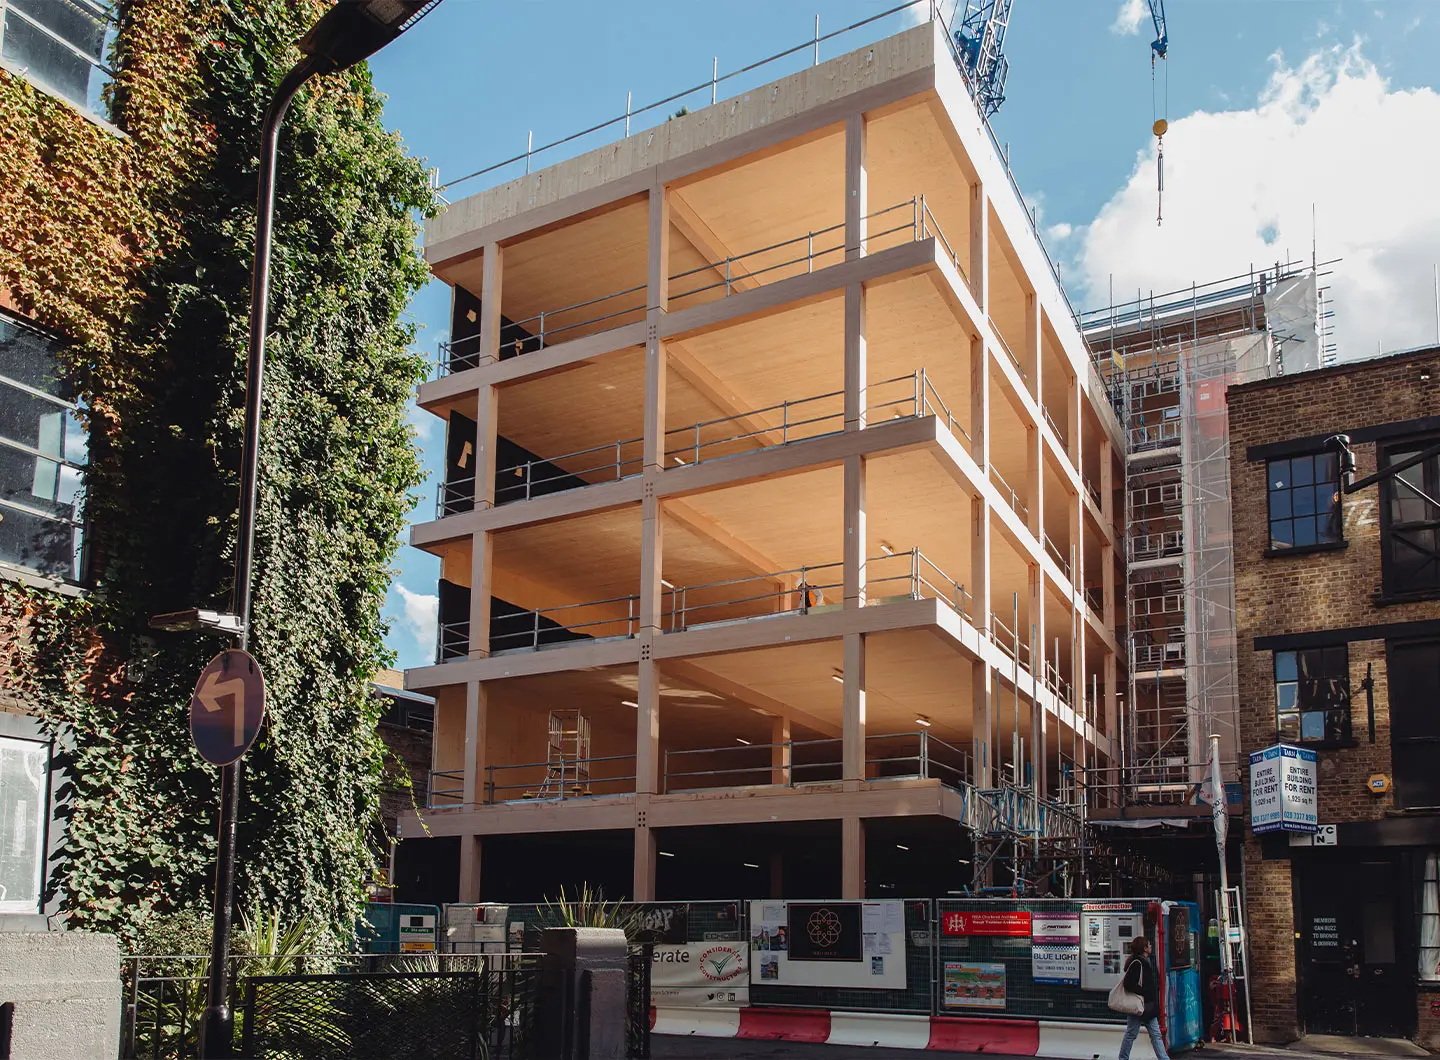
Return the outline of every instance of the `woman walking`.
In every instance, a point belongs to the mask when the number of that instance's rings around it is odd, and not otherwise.
[[[1169,1060],[1158,1020],[1159,1003],[1158,972],[1150,956],[1150,941],[1142,935],[1133,939],[1129,946],[1130,957],[1125,973],[1124,988],[1127,993],[1139,995],[1143,999],[1144,1009],[1139,1015],[1127,1015],[1127,1024],[1118,1055],[1120,1060],[1130,1060],[1132,1046],[1142,1027],[1149,1033],[1156,1060]]]

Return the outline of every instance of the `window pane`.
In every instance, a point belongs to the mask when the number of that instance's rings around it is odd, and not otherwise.
[[[1315,482],[1338,482],[1338,470],[1337,459],[1334,453],[1328,452],[1314,456],[1315,468]]]
[[[1392,765],[1395,776],[1396,805],[1404,808],[1423,807],[1440,807],[1440,769],[1436,769],[1436,745],[1428,742],[1397,742],[1392,745]]]
[[[1297,516],[1306,516],[1315,514],[1317,510],[1314,487],[1298,487],[1292,491],[1293,514]]]
[[[1332,710],[1325,713],[1325,728],[1327,740],[1338,742],[1348,741],[1351,737],[1350,724],[1350,715],[1348,710]]]
[[[1330,512],[1335,510],[1339,503],[1339,490],[1332,484],[1314,486],[1317,512]]]
[[[1291,485],[1289,460],[1276,460],[1269,463],[1269,483],[1272,490],[1286,488]]]
[[[37,82],[82,108],[89,108],[90,78],[95,67],[13,11],[6,11],[4,15],[4,36],[0,56],[26,69],[27,79]],[[59,8],[65,5],[57,4],[44,6]]]
[[[1293,528],[1291,522],[1287,519],[1271,522],[1271,548],[1290,548],[1293,544]]]
[[[1300,739],[1300,715],[1296,713],[1288,713],[1277,716],[1277,727],[1279,739],[1283,741],[1295,742]]]
[[[72,580],[78,577],[78,558],[79,536],[74,525],[5,506],[0,508],[0,560],[53,577]]]
[[[63,396],[56,366],[56,356],[62,346],[60,342],[27,327],[23,327],[0,315],[0,375],[57,396]]]
[[[1392,530],[1389,539],[1389,550],[1391,585],[1392,591],[1399,593],[1424,591],[1440,586],[1440,566],[1433,557],[1437,547],[1437,536],[1435,530]]]
[[[1274,656],[1275,675],[1277,681],[1295,681],[1298,677],[1296,652],[1290,651],[1277,651]]]
[[[1313,711],[1301,714],[1301,739],[1308,741],[1325,739],[1325,721],[1326,717],[1323,712]]]
[[[1291,502],[1291,491],[1287,489],[1281,490],[1272,490],[1269,495],[1269,512],[1271,520],[1289,517],[1293,514]]]
[[[37,741],[0,737],[0,911],[38,913],[43,863],[42,845],[46,815],[46,770],[48,759],[48,745]]]
[[[1343,646],[1324,648],[1323,669],[1327,675],[1339,678],[1345,678],[1348,674],[1348,649]]]
[[[1297,709],[1298,701],[1298,685],[1292,681],[1276,684],[1276,696],[1277,710],[1286,711]]]
[[[1315,519],[1311,517],[1296,518],[1293,522],[1293,530],[1294,544],[1297,548],[1317,544],[1317,533]]]
[[[55,456],[63,456],[63,445],[61,439],[62,421],[66,411],[55,403],[8,385],[0,384],[0,435]]]
[[[1292,485],[1301,486],[1312,484],[1314,480],[1313,457],[1299,457],[1291,459]]]
[[[1337,508],[1317,517],[1318,543],[1324,544],[1337,543],[1343,540],[1343,530],[1340,510]]]

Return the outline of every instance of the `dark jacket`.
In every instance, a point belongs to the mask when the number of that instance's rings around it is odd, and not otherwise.
[[[1140,995],[1144,999],[1145,1006],[1140,1018],[1146,1022],[1158,1017],[1158,972],[1154,963],[1150,958],[1129,957],[1124,982],[1126,992]]]

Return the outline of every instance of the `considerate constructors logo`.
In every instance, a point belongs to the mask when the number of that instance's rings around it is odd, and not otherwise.
[[[740,976],[744,970],[743,961],[740,953],[736,948],[721,945],[713,947],[705,951],[701,956],[699,964],[702,975],[708,980],[716,982],[725,982]]]

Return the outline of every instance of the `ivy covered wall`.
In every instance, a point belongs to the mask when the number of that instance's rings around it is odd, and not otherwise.
[[[120,3],[111,106],[121,138],[0,70],[0,294],[23,313],[75,340],[63,369],[88,412],[91,452],[86,501],[94,591],[78,601],[0,581],[0,666],[6,682],[63,734],[72,785],[63,793],[69,848],[54,877],[74,923],[136,935],[149,917],[207,905],[213,870],[218,776],[190,748],[186,710],[196,674],[224,641],[198,634],[151,634],[148,616],[194,606],[227,606],[236,525],[258,129],[273,87],[298,57],[292,46],[325,6],[316,0],[130,0]],[[307,915],[340,939],[352,929],[371,869],[382,754],[367,680],[387,660],[380,611],[394,553],[420,472],[403,409],[424,368],[401,312],[427,274],[416,248],[416,217],[433,209],[425,171],[382,126],[381,102],[364,67],[313,83],[291,109],[282,141],[265,399],[252,646],[268,679],[269,721],[246,761],[240,832],[239,898]]]

